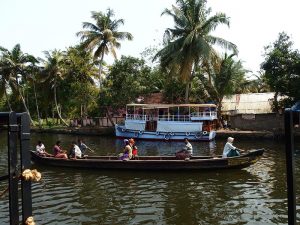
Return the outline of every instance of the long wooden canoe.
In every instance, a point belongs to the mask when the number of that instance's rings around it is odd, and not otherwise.
[[[174,157],[176,156],[140,156],[136,159],[125,161],[120,160],[115,156],[88,156],[82,159],[62,159],[51,157],[40,157],[37,153],[32,151],[31,154],[32,161],[40,164],[54,166],[79,168],[102,169],[120,169],[147,170],[196,170],[219,169],[244,168],[254,164],[262,155],[265,149],[259,149],[255,150],[251,150],[241,156],[226,158],[207,156],[194,156],[187,160],[179,160]]]

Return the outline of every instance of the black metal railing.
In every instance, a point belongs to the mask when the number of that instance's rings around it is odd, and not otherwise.
[[[294,170],[295,172],[294,151],[294,121],[295,115],[299,114],[298,110],[293,110],[293,108],[291,109],[285,109],[284,119],[285,125],[285,137],[286,159],[286,172],[287,186],[288,208],[288,224],[291,225],[296,225],[296,196],[295,179],[295,175]]]
[[[0,181],[8,180],[9,204],[9,209],[10,225],[16,225],[20,224],[19,217],[19,198],[18,194],[19,182],[21,175],[22,170],[29,169],[31,165],[30,160],[29,144],[30,138],[30,124],[29,117],[27,113],[21,113],[10,112],[6,113],[0,113],[0,120],[1,124],[7,126],[8,152],[8,174],[0,177]],[[21,200],[22,224],[25,224],[26,219],[32,215],[31,183],[31,181],[27,181],[21,178]],[[20,150],[20,162],[18,162],[18,139],[20,142],[19,146]]]

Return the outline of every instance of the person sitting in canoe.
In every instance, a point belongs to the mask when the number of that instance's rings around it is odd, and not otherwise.
[[[130,141],[129,142],[132,148],[132,158],[135,158],[136,157],[138,153],[138,149],[136,145],[135,146],[135,142],[133,138],[132,138],[128,140]]]
[[[75,159],[80,158],[82,157],[82,153],[80,149],[76,144],[75,142],[72,142],[71,147],[69,154],[69,158],[71,159]]]
[[[222,158],[223,156],[223,158],[227,157],[231,157],[238,156],[240,155],[240,151],[244,151],[242,150],[237,148],[232,144],[234,140],[234,138],[230,137],[228,137],[227,142],[224,147],[223,152]]]
[[[63,150],[62,149],[60,145],[61,142],[59,141],[57,141],[53,148],[54,156],[56,158],[62,158],[66,159],[68,158],[66,152]]]
[[[85,154],[87,149],[88,150],[91,152],[95,152],[87,146],[83,141],[82,139],[78,139],[78,146],[80,149],[83,157]]]
[[[185,159],[190,158],[193,154],[193,148],[191,144],[188,139],[189,138],[184,138],[185,147],[181,150],[175,153],[177,159]]]
[[[40,156],[47,157],[51,157],[54,155],[47,153],[49,152],[46,152],[44,144],[39,140],[36,146],[36,151]]]
[[[119,159],[124,160],[130,160],[132,157],[132,146],[130,144],[128,139],[124,139],[124,142],[125,146],[123,151],[124,152],[119,155]]]

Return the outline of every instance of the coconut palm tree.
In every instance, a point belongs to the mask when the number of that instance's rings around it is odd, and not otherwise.
[[[1,57],[0,62],[0,96],[2,99],[3,95],[5,95],[6,100],[9,110],[12,111],[12,109],[9,98],[7,91],[9,89],[9,85],[8,81],[10,78],[9,74],[11,73],[7,72],[7,67],[5,62]]]
[[[39,82],[38,77],[41,73],[41,68],[35,65],[31,65],[28,69],[29,70],[29,74],[30,75],[26,76],[26,80],[28,80],[31,87],[32,85],[33,89],[36,108],[37,117],[39,126],[41,129],[42,124],[41,117],[40,118],[40,113],[38,101],[36,87],[36,83],[38,83]]]
[[[186,85],[185,100],[187,104],[189,97],[189,89],[190,83],[194,75],[196,67],[205,60],[216,57],[216,52],[213,47],[214,45],[218,45],[227,49],[232,50],[236,53],[237,49],[234,44],[219,37],[212,36],[211,32],[215,30],[218,25],[223,24],[229,26],[229,18],[223,13],[218,13],[210,17],[209,16],[211,10],[206,8],[206,0],[176,0],[177,6],[172,5],[172,9],[165,9],[162,15],[167,15],[172,17],[175,24],[175,28],[167,28],[164,35],[164,40],[165,46],[155,55],[154,60],[159,57],[163,68],[169,68],[170,73],[174,73],[178,74]]]
[[[219,63],[215,63],[214,65],[204,67],[204,70],[199,73],[200,79],[202,82],[203,88],[206,93],[208,98],[216,103],[218,107],[218,115],[220,118],[221,114],[222,104],[223,98],[239,92],[242,85],[246,82],[245,75],[247,71],[243,67],[241,61],[235,61],[234,58],[235,54],[228,55],[226,54],[221,58],[219,58]]]
[[[247,88],[250,93],[259,93],[270,92],[270,88],[267,82],[265,74],[263,70],[259,70],[257,75],[255,74],[252,75],[252,79],[248,81],[248,83]]]
[[[10,51],[0,46],[0,50],[2,54],[1,58],[2,72],[5,78],[4,80],[12,90],[14,92],[19,96],[25,109],[29,116],[31,123],[34,124],[33,120],[32,120],[28,106],[27,106],[23,92],[23,88],[22,84],[25,84],[26,78],[29,74],[31,66],[38,62],[33,56],[22,52],[19,43]]]
[[[47,51],[44,52],[46,59],[44,62],[44,68],[43,72],[45,75],[44,82],[45,82],[49,83],[52,90],[53,90],[55,107],[58,115],[61,121],[67,126],[69,125],[66,122],[62,117],[61,112],[61,108],[58,103],[57,98],[57,89],[60,81],[64,79],[65,72],[64,69],[65,57],[64,53],[58,50],[55,50],[51,52]]]
[[[109,7],[106,13],[98,12],[93,11],[91,17],[95,20],[95,24],[88,22],[83,22],[83,28],[84,30],[77,33],[77,36],[81,37],[82,45],[87,49],[94,50],[94,60],[100,57],[99,68],[99,81],[101,86],[101,80],[102,66],[104,57],[104,53],[105,54],[111,53],[115,59],[116,57],[116,53],[115,49],[120,47],[121,45],[119,41],[125,39],[132,40],[132,35],[128,32],[118,32],[119,26],[124,24],[124,20],[122,19],[113,20],[114,14],[113,9],[112,11]]]

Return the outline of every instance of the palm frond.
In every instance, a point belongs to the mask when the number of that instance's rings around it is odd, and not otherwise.
[[[216,44],[220,46],[225,48],[226,49],[231,50],[235,53],[233,54],[238,54],[238,50],[236,45],[231,42],[228,41],[222,38],[211,36],[210,35],[206,36],[206,37],[208,41],[209,42],[213,44]]]

